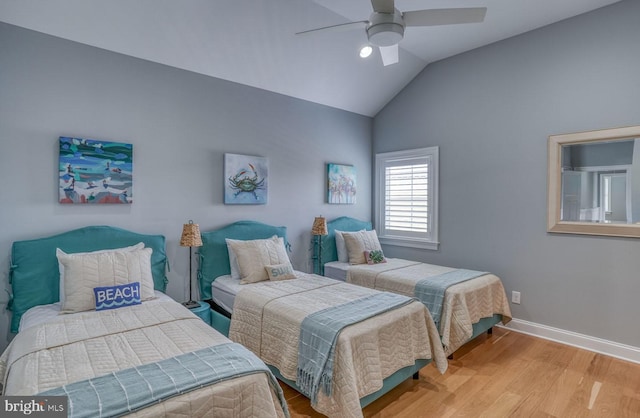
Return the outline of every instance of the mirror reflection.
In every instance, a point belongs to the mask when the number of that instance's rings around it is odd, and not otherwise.
[[[640,138],[626,138],[621,139],[561,145],[561,206],[560,215],[562,221],[568,221],[609,224],[629,224],[640,223]]]

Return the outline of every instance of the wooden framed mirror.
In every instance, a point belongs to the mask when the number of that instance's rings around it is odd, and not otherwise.
[[[633,237],[640,237],[640,125],[602,130],[556,135],[550,136],[548,142],[548,223],[547,228],[548,232]]]

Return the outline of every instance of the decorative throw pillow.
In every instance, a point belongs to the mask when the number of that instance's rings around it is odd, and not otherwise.
[[[364,255],[364,250],[380,250],[382,249],[378,240],[375,229],[370,231],[343,232],[343,234],[349,257],[349,264],[365,264],[366,262]]]
[[[90,252],[72,253],[78,255],[102,253],[114,251],[133,251],[143,249],[145,244],[141,242],[132,246],[114,249],[97,250],[97,251]],[[63,263],[58,263],[59,269],[59,275],[60,279],[59,284],[59,299],[61,304],[63,304],[65,299],[64,288],[64,273],[65,271]],[[68,254],[63,251],[57,247],[56,251],[56,255],[61,254]]]
[[[106,310],[141,304],[140,286],[140,282],[132,282],[132,283],[116,286],[96,287],[93,289],[95,298],[95,307],[96,311]]]
[[[336,247],[337,251],[338,261],[343,262],[349,262],[349,258],[348,253],[343,235],[345,231],[335,230],[335,239]]]
[[[387,262],[382,250],[374,250],[370,251],[366,250],[364,252],[365,259],[367,264],[374,264],[385,263]]]
[[[281,264],[273,265],[269,265],[265,266],[269,280],[275,281],[291,279],[295,279],[296,277],[294,270],[291,263],[283,263]]]
[[[71,313],[92,310],[96,308],[93,288],[127,284],[133,282],[140,282],[141,301],[155,298],[153,280],[151,270],[151,247],[139,250],[131,251],[112,251],[101,253],[77,254],[58,254],[58,261],[64,265],[65,271],[65,299],[61,309],[61,313]]]
[[[267,239],[240,241],[230,240],[229,244],[237,257],[240,274],[240,284],[245,284],[268,280],[269,278],[264,266],[287,263],[290,263],[284,244],[283,238],[275,236]]]

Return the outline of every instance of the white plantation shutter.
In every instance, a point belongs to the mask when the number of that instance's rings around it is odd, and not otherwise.
[[[381,242],[389,244],[415,247],[420,248],[437,248],[437,185],[438,147],[378,154],[376,158],[377,206],[377,227]]]
[[[399,165],[385,167],[385,230],[428,232],[428,162],[415,161],[411,162],[407,161]]]

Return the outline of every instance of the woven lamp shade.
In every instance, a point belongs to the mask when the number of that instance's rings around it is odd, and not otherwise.
[[[194,224],[193,221],[189,221],[189,223],[183,225],[183,229],[181,238],[180,242],[180,246],[189,247],[197,247],[202,246],[201,236],[198,224]]]
[[[324,217],[320,216],[321,217],[315,217],[313,225],[311,230],[311,234],[315,236],[318,235],[328,235],[327,225],[326,220]]]

